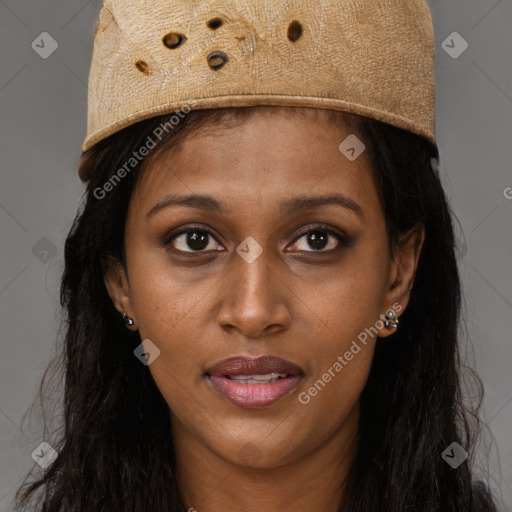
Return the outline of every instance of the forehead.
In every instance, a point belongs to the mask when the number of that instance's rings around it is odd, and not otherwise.
[[[175,147],[171,144],[161,151],[153,161],[149,161],[135,192],[137,204],[146,208],[165,194],[173,193],[186,194],[194,193],[213,195],[227,203],[259,202],[261,207],[267,207],[296,195],[304,195],[314,191],[320,196],[337,191],[346,195],[350,194],[365,202],[376,200],[377,196],[373,182],[369,158],[357,124],[357,116],[321,109],[259,107],[251,112],[227,112],[214,122],[207,122],[198,130],[193,131]]]

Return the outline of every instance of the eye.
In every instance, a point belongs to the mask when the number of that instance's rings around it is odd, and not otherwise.
[[[186,230],[183,230],[167,238],[164,242],[164,246],[172,245],[175,250],[181,252],[186,252],[190,253],[197,252],[205,252],[213,250],[221,251],[220,245],[216,243],[212,235],[206,229],[190,227]]]
[[[294,250],[309,252],[323,252],[327,253],[335,251],[343,247],[349,247],[353,241],[352,237],[325,225],[319,225],[302,231],[291,247]],[[162,242],[165,247],[170,245],[176,252],[195,253],[217,251],[223,251],[222,245],[218,244],[212,234],[206,229],[192,226],[169,236]]]
[[[292,250],[296,250],[310,252],[329,252],[334,251],[342,247],[349,247],[353,239],[347,235],[326,226],[321,225],[313,228],[309,228],[307,231],[303,231],[302,235],[298,238],[296,240],[292,246]]]

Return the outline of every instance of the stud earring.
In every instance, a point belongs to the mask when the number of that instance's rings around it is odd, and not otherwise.
[[[133,327],[135,324],[134,320],[123,313],[123,320],[126,328],[130,329],[131,331],[130,327]]]
[[[393,310],[388,310],[386,313],[384,323],[385,327],[392,327],[396,329],[398,327],[399,321],[395,314]]]

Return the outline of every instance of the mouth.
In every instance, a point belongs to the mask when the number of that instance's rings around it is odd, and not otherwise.
[[[304,375],[304,371],[298,366],[286,360],[273,356],[264,356],[254,359],[243,356],[239,356],[222,361],[210,369],[206,375],[214,391],[232,404],[242,408],[260,408],[270,406],[294,392],[298,387]]]

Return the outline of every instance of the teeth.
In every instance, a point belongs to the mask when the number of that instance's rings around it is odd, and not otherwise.
[[[254,384],[269,383],[277,381],[279,378],[283,378],[287,377],[287,374],[279,373],[271,373],[264,375],[234,375],[229,377],[229,378],[238,382],[238,383],[249,384]]]

